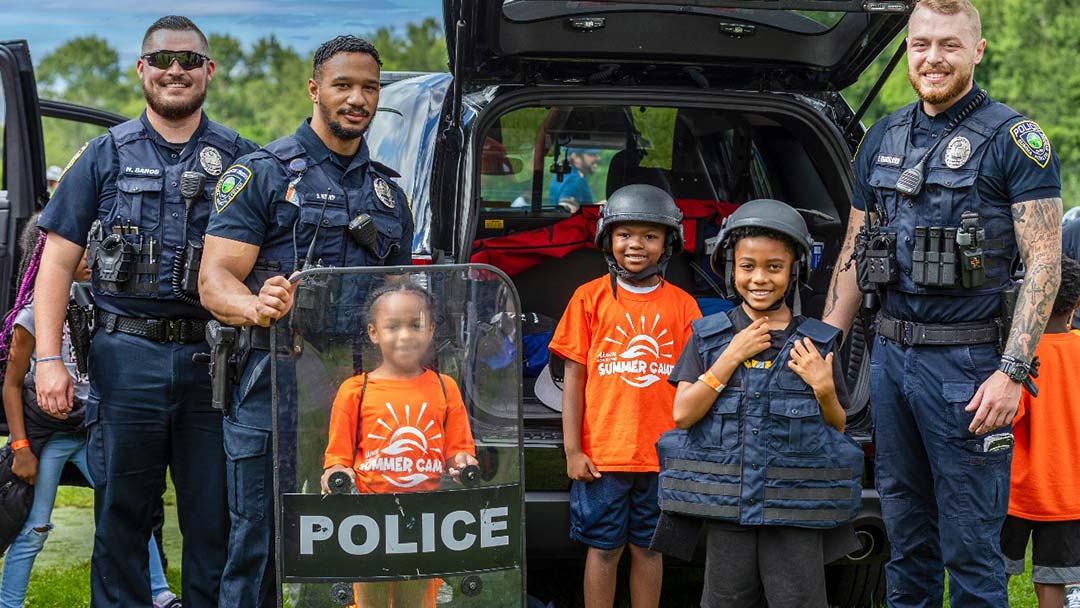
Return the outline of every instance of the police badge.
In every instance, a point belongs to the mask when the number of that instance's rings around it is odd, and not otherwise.
[[[388,183],[381,178],[375,178],[373,184],[375,193],[380,202],[389,209],[394,209],[396,205],[391,189]]]
[[[972,150],[970,141],[965,136],[955,136],[949,143],[946,148],[944,155],[944,161],[947,167],[951,169],[957,169],[963,166],[970,158]]]
[[[219,151],[214,148],[209,146],[204,146],[199,154],[199,159],[202,167],[208,175],[215,177],[219,176],[222,171],[222,159]]]

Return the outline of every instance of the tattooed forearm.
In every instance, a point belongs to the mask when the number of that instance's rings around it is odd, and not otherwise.
[[[1010,332],[1004,353],[1026,361],[1030,361],[1050,316],[1060,281],[1061,229],[1062,200],[1057,198],[1028,201],[1011,206],[1017,243],[1026,268],[1026,275],[1019,290]]]
[[[829,291],[822,317],[823,321],[843,330],[846,334],[850,327],[859,308],[861,300],[856,280],[856,267],[852,260],[854,249],[855,238],[864,222],[863,212],[852,208],[849,215],[847,231],[830,283]]]

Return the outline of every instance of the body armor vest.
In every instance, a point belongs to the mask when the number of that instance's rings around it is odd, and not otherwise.
[[[239,135],[235,131],[210,121],[194,146],[188,145],[184,157],[176,164],[167,164],[140,120],[135,119],[110,128],[118,159],[115,204],[101,209],[88,239],[87,262],[92,270],[94,289],[111,296],[165,299],[178,299],[173,287],[173,273],[182,271],[185,263],[183,252],[190,242],[200,253],[217,175],[208,175],[202,159],[206,158],[220,176],[222,167],[232,163],[237,151]],[[206,182],[191,206],[185,227],[185,204],[180,189],[180,177],[186,170],[206,174]],[[191,259],[196,275],[198,261]],[[193,285],[189,297],[195,296]]]
[[[809,336],[823,357],[831,351],[840,331],[815,319],[804,319],[767,368],[739,366],[704,417],[688,430],[673,430],[662,435],[657,445],[660,462],[660,504],[663,511],[750,525],[779,525],[828,529],[856,516],[860,505],[863,452],[853,440],[825,424],[812,389],[787,364],[791,347],[798,340]],[[735,333],[728,314],[715,314],[692,323],[703,364],[710,365],[729,344]]]
[[[977,185],[980,167],[994,136],[1003,124],[1021,116],[1006,105],[991,100],[975,110],[948,134],[926,161],[925,184],[921,192],[913,197],[904,196],[896,190],[897,181],[904,170],[915,165],[937,140],[933,139],[926,147],[916,147],[911,142],[912,124],[917,108],[913,103],[888,116],[883,140],[875,158],[868,182],[875,192],[874,210],[882,221],[881,231],[895,233],[899,284],[893,288],[905,293],[962,296],[982,295],[1000,292],[1010,284],[1010,265],[1018,253],[1009,206],[983,205]],[[986,232],[981,244],[986,280],[980,287],[965,289],[958,284],[955,288],[919,286],[913,278],[913,255],[918,241],[916,227],[961,227],[961,214],[967,211],[977,213],[979,226]],[[960,151],[947,160],[950,146]],[[954,242],[945,244],[951,253]]]

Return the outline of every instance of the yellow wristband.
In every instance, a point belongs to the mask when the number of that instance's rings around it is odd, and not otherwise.
[[[724,389],[726,385],[720,381],[712,372],[711,370],[707,370],[697,378],[718,393]]]
[[[12,450],[15,451],[29,447],[30,443],[27,439],[22,439],[20,440],[11,441],[9,445],[10,445]]]

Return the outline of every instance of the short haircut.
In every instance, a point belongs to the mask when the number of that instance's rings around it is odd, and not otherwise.
[[[798,262],[800,257],[800,246],[793,238],[786,234],[773,229],[757,226],[744,226],[732,230],[729,237],[733,253],[739,241],[745,238],[765,237],[782,242],[787,250],[792,256],[794,262]]]
[[[318,80],[322,65],[338,53],[362,53],[370,55],[381,68],[382,62],[378,51],[373,44],[366,40],[352,35],[340,35],[320,45],[314,54],[312,78]]]
[[[1080,263],[1066,256],[1062,256],[1061,278],[1058,292],[1052,310],[1052,315],[1063,315],[1071,313],[1080,302]]]
[[[912,11],[912,15],[921,9],[926,9],[940,14],[951,15],[962,13],[966,15],[970,21],[976,42],[982,39],[981,22],[980,16],[977,9],[970,0],[918,0]]]
[[[149,48],[150,40],[154,33],[160,30],[177,31],[188,31],[196,33],[201,43],[203,53],[209,55],[209,46],[207,38],[201,30],[187,17],[174,15],[168,15],[160,18],[156,21],[146,30],[142,43],[142,52],[144,53],[159,49],[153,49]],[[168,50],[182,50],[180,49],[165,49]]]

